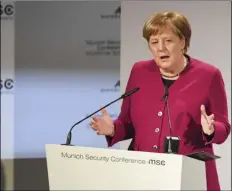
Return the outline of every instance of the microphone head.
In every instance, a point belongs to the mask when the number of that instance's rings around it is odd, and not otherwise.
[[[165,96],[169,96],[168,86],[165,86],[165,93],[164,91]]]
[[[120,97],[123,98],[127,97],[136,92],[141,89],[138,87],[136,88],[135,88],[132,90],[125,93]]]
[[[166,85],[164,89],[164,94],[162,98],[161,97],[161,101],[167,100],[169,95],[168,87]]]

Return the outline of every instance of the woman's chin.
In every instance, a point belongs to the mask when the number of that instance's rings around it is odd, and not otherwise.
[[[160,62],[158,63],[158,67],[159,67],[163,69],[167,69],[171,68],[171,63],[169,62]]]

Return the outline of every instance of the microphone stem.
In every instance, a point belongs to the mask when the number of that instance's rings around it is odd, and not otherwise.
[[[171,125],[170,114],[168,101],[168,97],[166,97],[166,103],[168,115],[168,120],[170,132],[170,136],[168,148],[168,152],[171,153],[172,153],[171,138],[172,140],[172,130]]]
[[[170,131],[170,136],[172,136],[172,130],[171,126],[170,113],[169,109],[168,98],[166,101],[168,115],[168,120]]]

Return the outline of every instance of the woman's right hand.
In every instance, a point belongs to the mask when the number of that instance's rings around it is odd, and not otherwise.
[[[101,118],[96,116],[93,116],[92,119],[93,119],[89,124],[92,128],[98,135],[113,136],[114,134],[114,126],[113,121],[109,114],[107,113],[106,109],[102,109],[104,110],[101,110],[102,116]]]

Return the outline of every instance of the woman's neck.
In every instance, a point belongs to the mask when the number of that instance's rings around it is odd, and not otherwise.
[[[187,64],[187,60],[185,56],[183,56],[181,60],[182,61],[178,63],[180,64],[178,64],[172,69],[160,69],[161,76],[166,79],[172,79],[174,80],[179,78],[179,74],[183,71]]]

